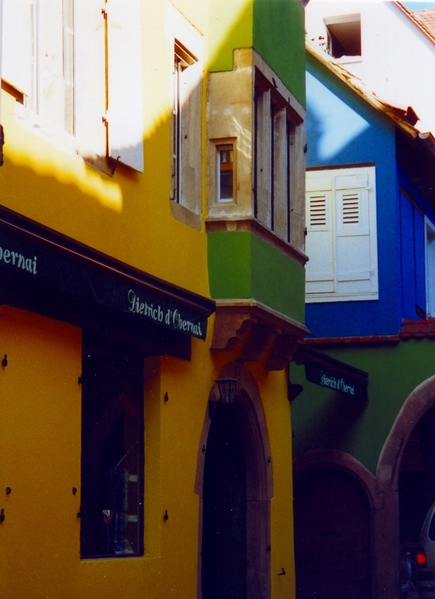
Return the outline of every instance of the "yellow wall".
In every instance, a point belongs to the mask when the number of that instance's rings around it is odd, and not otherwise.
[[[6,142],[4,148],[5,162],[0,171],[1,204],[145,271],[203,295],[209,295],[206,256],[206,235],[173,218],[170,211],[169,189],[170,183],[170,76],[173,63],[173,44],[165,34],[165,2],[161,0],[143,3],[142,18],[143,43],[144,151],[145,169],[143,175],[119,164],[113,179],[85,165],[81,158],[61,150],[53,141],[49,142],[19,124],[15,116],[16,103],[12,96],[2,91],[1,122],[5,131]],[[189,8],[187,17],[205,27],[205,13],[202,2],[182,2],[176,4]]]
[[[4,598],[27,597],[108,599],[117,597],[134,598],[148,593],[155,598],[180,597],[190,598],[196,595],[200,500],[194,490],[200,436],[206,415],[208,396],[221,367],[226,361],[223,354],[214,363],[204,342],[193,341],[193,362],[164,357],[146,359],[145,436],[146,440],[145,517],[145,557],[90,560],[79,560],[80,452],[80,414],[81,392],[78,377],[81,371],[81,334],[75,327],[9,307],[2,307],[0,313],[1,355],[7,354],[8,365],[0,370],[0,456],[0,508],[5,510],[5,521],[0,526],[0,589]],[[262,397],[268,431],[274,477],[274,497],[271,502],[271,573],[273,597],[288,597],[293,584],[291,537],[291,480],[288,465],[291,456],[289,415],[284,372],[265,374],[263,364],[250,369],[263,388]],[[282,567],[287,572],[287,576],[277,577]],[[170,519],[163,521],[166,510]]]
[[[210,354],[211,320],[207,342],[192,340],[192,361],[166,357],[145,360],[145,557],[80,560],[79,541],[81,390],[77,380],[81,370],[81,331],[75,327],[12,308],[0,307],[0,359],[7,353],[9,366],[0,370],[0,509],[4,508],[6,519],[0,526],[0,589],[2,598],[127,599],[181,597],[191,599],[197,594],[200,500],[194,490],[200,438],[206,414],[209,393],[223,365],[235,359],[238,353]],[[80,158],[64,152],[16,123],[14,99],[3,90],[1,122],[6,132],[5,161],[0,170],[1,204],[151,274],[209,297],[206,235],[171,217],[169,195],[169,81],[174,49],[164,35],[164,0],[149,0],[142,18],[144,61],[144,133],[145,173],[138,174],[120,165],[112,179],[84,165]],[[248,366],[259,385],[269,434],[275,494],[271,502],[271,582],[273,598],[292,597],[294,584],[292,541],[291,430],[285,371],[266,374],[263,363]],[[203,31],[207,23],[203,0],[177,0],[174,4],[186,12],[187,18]],[[244,0],[237,3],[241,10],[247,6]],[[277,577],[283,567],[288,574]],[[167,509],[169,520],[162,520]],[[6,496],[6,486],[13,490]]]
[[[79,521],[77,517],[80,507],[80,432],[81,390],[77,380],[81,370],[81,335],[79,330],[71,326],[11,308],[0,307],[0,333],[2,358],[7,353],[8,365],[0,369],[0,509],[4,509],[5,520],[0,526],[0,594],[4,598],[60,596],[59,589],[65,597],[73,597],[79,565]],[[8,486],[11,490],[10,494],[5,493]]]

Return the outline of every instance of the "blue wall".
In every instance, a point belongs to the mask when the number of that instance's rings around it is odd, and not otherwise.
[[[313,337],[385,335],[397,334],[401,324],[402,299],[400,265],[401,256],[398,232],[400,228],[399,193],[399,176],[395,156],[395,128],[390,119],[372,108],[310,55],[307,57],[307,167],[356,165],[371,163],[376,165],[377,224],[379,300],[306,304],[306,323]]]
[[[435,224],[435,211],[433,206],[428,202],[402,169],[399,170],[400,193],[401,248],[402,286],[402,309],[404,318],[413,319],[424,317],[426,308],[425,236],[425,215],[429,218],[432,224]]]

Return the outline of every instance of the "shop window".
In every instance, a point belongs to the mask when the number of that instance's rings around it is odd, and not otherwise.
[[[308,171],[306,179],[306,204],[307,226],[306,252],[310,258],[306,268],[306,302],[369,300],[378,299],[376,207],[375,167],[366,166],[362,167]]]
[[[140,32],[140,0],[81,1],[77,0],[3,0],[3,76],[10,88],[18,91],[23,105],[16,111],[21,123],[62,148],[79,154],[90,164],[109,174],[113,172],[107,165],[113,165],[119,161],[139,171],[143,171],[142,80]]]
[[[143,441],[144,437],[143,414],[143,361],[131,347],[122,347],[108,340],[84,334],[84,342],[82,372],[82,450],[81,525],[81,558],[135,556],[143,554]]]

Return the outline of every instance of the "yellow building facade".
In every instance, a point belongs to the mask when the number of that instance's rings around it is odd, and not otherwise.
[[[4,132],[3,163],[0,169],[0,584],[2,597],[53,598],[226,597],[294,597],[290,395],[287,365],[305,331],[303,323],[303,121],[303,7],[298,1],[238,0],[222,4],[211,0],[85,0],[3,0],[1,122]],[[235,383],[234,403],[225,404],[217,379]],[[279,22],[287,57],[283,62],[270,28]],[[272,128],[266,148],[259,147],[262,121]],[[267,163],[268,180],[258,174]]]

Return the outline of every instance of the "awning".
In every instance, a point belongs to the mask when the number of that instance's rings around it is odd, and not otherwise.
[[[205,339],[207,330],[207,318],[216,309],[213,301],[145,273],[21,216],[4,208],[0,208],[0,273],[6,271],[23,279],[31,286],[32,282],[44,284],[96,304],[114,309],[138,319],[190,336]]]
[[[300,346],[297,351],[296,362],[304,365],[306,378],[309,382],[356,399],[367,401],[368,397],[367,389],[368,385],[368,373],[306,346]]]

